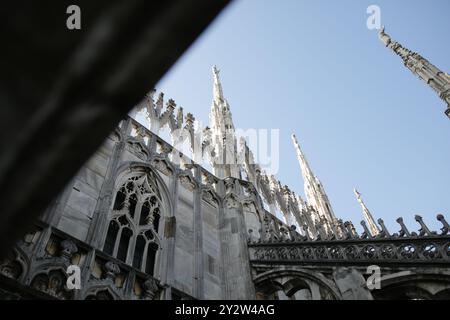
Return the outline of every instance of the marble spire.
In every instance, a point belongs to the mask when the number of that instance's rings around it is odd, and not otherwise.
[[[237,142],[230,106],[224,96],[222,86],[219,75],[219,71],[216,66],[212,66],[213,80],[213,99],[209,116],[211,136],[215,151],[216,156],[212,164],[215,175],[222,179],[228,177],[241,178],[240,167],[238,163]]]
[[[432,64],[427,60],[417,53],[411,51],[392,39],[385,31],[384,26],[379,32],[378,37],[382,43],[396,54],[401,57],[406,67],[414,74],[422,80],[436,92],[442,100],[446,103],[447,107],[445,113],[450,119],[450,75],[442,71]]]
[[[295,134],[292,134],[292,140],[297,153],[297,157],[299,162],[304,182],[304,186],[305,194],[308,204],[312,206],[317,212],[319,216],[323,216],[329,225],[328,224],[328,228],[335,224],[336,218],[332,209],[330,202],[322,184],[318,178],[314,174],[310,167],[308,162],[299,144]]]
[[[361,195],[356,188],[354,188],[354,192],[357,198],[357,199],[361,206],[363,213],[364,219],[366,220],[370,233],[371,231],[372,236],[377,236],[380,232],[378,228],[372,215],[361,197]]]

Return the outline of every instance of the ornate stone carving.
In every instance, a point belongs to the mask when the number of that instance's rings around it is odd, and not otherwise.
[[[415,218],[415,220],[419,223],[421,227],[419,230],[419,236],[423,236],[425,235],[430,236],[435,234],[437,233],[432,233],[428,228],[423,220],[423,219],[420,215],[416,215]]]
[[[224,180],[225,188],[225,193],[227,194],[231,193],[235,191],[235,180],[231,178]]]
[[[143,287],[145,291],[144,295],[146,299],[151,300],[153,300],[155,296],[159,289],[158,282],[155,278],[151,277],[150,277],[143,283]]]
[[[227,197],[225,202],[226,204],[226,208],[231,209],[238,209],[240,206],[240,202],[232,195]]]
[[[31,283],[31,287],[35,289],[48,294],[55,298],[65,300],[73,298],[73,291],[67,289],[65,285],[67,279],[63,272],[59,270],[52,270],[48,274],[42,273],[35,276]]]
[[[412,235],[409,232],[409,231],[403,221],[403,219],[404,218],[400,217],[395,221],[400,224],[401,228],[401,230],[399,232],[399,236],[401,237],[405,236],[408,237]]]
[[[173,173],[173,172],[169,164],[166,160],[156,159],[153,160],[153,165],[154,165],[156,169],[160,171],[167,176],[171,176]]]
[[[180,183],[186,188],[191,191],[193,191],[197,186],[193,177],[188,174],[180,174],[179,177]]]
[[[389,239],[397,240],[389,243],[385,237],[367,238],[368,237],[354,238],[350,241],[346,239],[331,239],[325,240],[320,238],[296,237],[291,236],[291,240],[290,248],[296,248],[303,262],[308,261],[312,263],[321,261],[322,262],[338,260],[344,260],[348,263],[354,264],[358,264],[362,261],[369,261],[374,264],[417,263],[418,259],[423,263],[428,262],[432,264],[435,262],[450,264],[450,241],[448,236],[439,236],[434,232],[428,230],[418,235],[415,233],[409,233],[392,235]],[[269,231],[269,237],[256,242],[250,242],[248,245],[251,253],[257,249],[259,261],[266,261],[270,263],[273,260],[282,258],[287,260],[294,259],[298,259],[298,255],[285,255],[282,251],[283,246],[286,242],[285,226],[281,226],[278,233],[268,223],[271,218],[265,217],[264,221]],[[305,224],[305,231],[308,229]]]
[[[62,250],[61,251],[61,257],[69,262],[73,255],[74,254],[78,252],[78,249],[76,245],[73,240],[65,239],[67,240],[63,240],[60,245]]]
[[[218,200],[215,194],[210,187],[204,187],[202,190],[202,199],[214,206],[217,206],[219,201]]]
[[[147,149],[143,141],[138,140],[134,141],[133,140],[129,140],[127,144],[128,146],[128,150],[134,154],[140,159],[145,161],[146,159],[147,161],[148,153]]]
[[[387,228],[384,223],[384,222],[381,218],[377,220],[379,225],[380,225],[382,230],[381,231],[378,236],[381,237],[390,237],[390,234]]]
[[[107,278],[114,280],[117,275],[121,273],[119,266],[113,262],[111,261],[105,262],[104,269]]]
[[[10,257],[0,262],[0,274],[12,279],[19,279],[23,272],[23,268],[21,264],[13,257]]]
[[[450,231],[450,226],[447,222],[442,214],[438,214],[437,216],[437,220],[441,222],[443,225],[443,227],[441,229],[441,235],[447,235]]]

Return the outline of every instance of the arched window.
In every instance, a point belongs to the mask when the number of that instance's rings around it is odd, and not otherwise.
[[[143,272],[153,275],[157,254],[159,247],[158,233],[161,210],[161,199],[156,185],[148,174],[144,173],[138,173],[129,177],[119,185],[115,197],[112,212],[104,245],[104,252],[120,260],[130,264]]]
[[[119,226],[116,220],[111,220],[109,224],[107,236],[104,247],[105,254],[106,253],[110,255],[113,255],[114,248],[115,244],[115,240],[117,236],[119,230]]]

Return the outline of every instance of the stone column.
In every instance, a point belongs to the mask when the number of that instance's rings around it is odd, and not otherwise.
[[[164,226],[163,235],[163,245],[161,259],[159,263],[160,268],[159,271],[161,285],[165,287],[164,294],[164,299],[169,300],[171,299],[171,285],[173,284],[174,274],[175,248],[176,224],[176,219],[175,214],[177,210],[178,200],[178,179],[177,172],[174,172],[170,178],[169,187],[169,196],[172,204],[171,211],[166,214],[162,221]]]
[[[203,280],[204,273],[203,256],[203,223],[201,209],[202,194],[201,183],[201,170],[197,165],[195,168],[195,178],[198,183],[199,187],[194,190],[194,216],[193,221],[194,243],[194,282],[193,293],[196,298],[200,299],[204,299]]]
[[[224,299],[255,299],[255,290],[251,274],[247,243],[247,234],[243,212],[242,204],[240,203],[238,194],[242,193],[241,186],[237,184],[235,179],[232,178],[226,182],[225,200],[219,213],[219,225],[222,256],[224,283]],[[220,187],[222,193],[224,188],[222,181]]]

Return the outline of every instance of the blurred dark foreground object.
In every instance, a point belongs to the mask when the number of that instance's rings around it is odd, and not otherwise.
[[[7,252],[60,191],[124,116],[158,81],[226,5],[231,0],[177,0],[155,1],[146,0],[108,1],[101,0],[93,1],[24,1],[18,0],[3,4],[0,13],[2,46],[0,60],[0,256]],[[81,30],[70,30],[66,27],[67,7],[74,4],[81,8]]]

